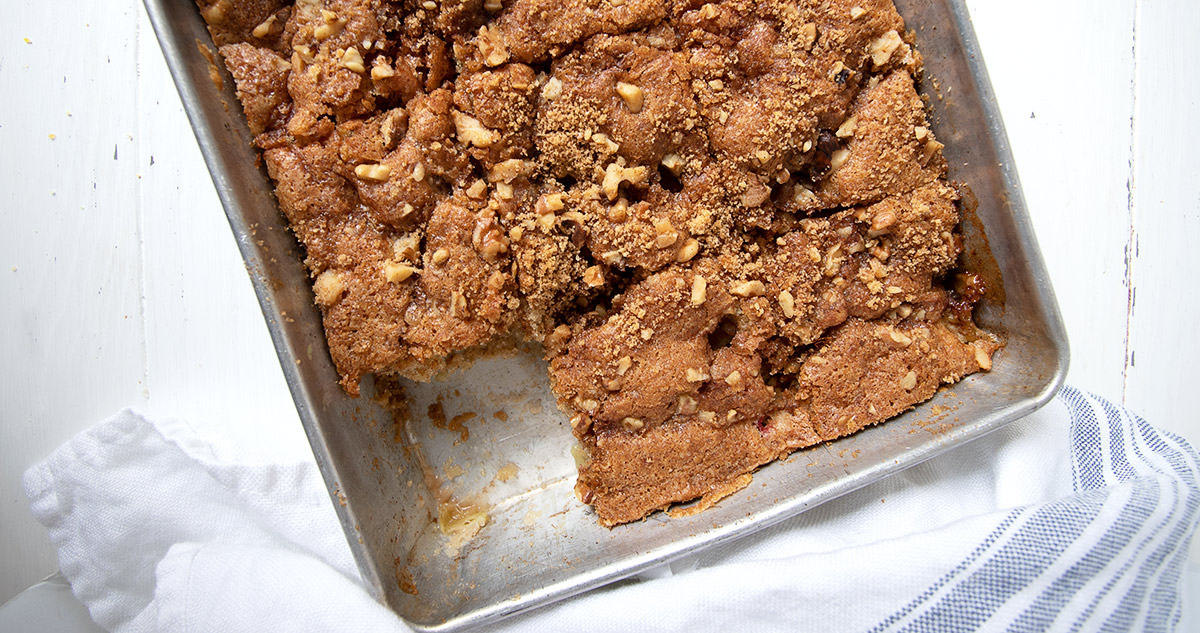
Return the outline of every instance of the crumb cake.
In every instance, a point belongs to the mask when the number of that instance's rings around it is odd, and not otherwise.
[[[423,381],[478,354],[526,339],[542,342],[554,392],[587,456],[580,464],[576,492],[608,527],[699,498],[699,509],[747,484],[753,470],[793,451],[882,422],[931,397],[940,386],[989,367],[999,343],[972,323],[972,308],[985,291],[979,277],[959,270],[961,205],[916,86],[923,62],[891,0],[219,0],[198,2],[229,71],[287,219],[305,249],[333,360],[351,395],[365,373]]]

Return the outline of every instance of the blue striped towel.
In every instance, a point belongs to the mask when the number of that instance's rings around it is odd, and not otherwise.
[[[1179,585],[1200,508],[1197,454],[1185,440],[1160,431],[1109,402],[1067,387],[1060,396],[1070,415],[1073,496],[1010,511],[970,555],[908,604],[872,630],[877,631],[973,631],[994,618],[1009,631],[1079,630],[1170,631],[1179,623],[1182,613]]]
[[[1200,577],[1200,565],[1188,561],[1188,547],[1200,515],[1200,463],[1192,446],[1101,399],[1068,387],[1047,407],[997,432],[740,541],[711,549],[629,579],[491,626],[497,631],[930,631],[1149,631],[1200,630],[1182,581]],[[313,463],[252,465],[219,463],[191,427],[153,422],[126,411],[75,438],[25,475],[33,510],[59,549],[61,569],[100,625],[115,631],[308,630],[406,631],[405,625],[363,592]]]

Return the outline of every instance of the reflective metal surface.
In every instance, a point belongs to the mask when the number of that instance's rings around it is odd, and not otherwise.
[[[570,428],[549,394],[544,365],[532,353],[485,360],[438,383],[408,386],[410,415],[402,425],[372,401],[369,379],[359,400],[344,395],[329,357],[300,251],[277,208],[267,176],[259,164],[228,74],[220,67],[221,88],[210,77],[210,64],[200,47],[213,47],[193,2],[186,0],[146,0],[147,9],[251,276],[303,424],[368,588],[414,627],[425,630],[458,630],[578,593],[707,546],[739,538],[987,433],[1044,405],[1059,388],[1067,367],[1066,337],[1032,231],[999,114],[962,0],[896,0],[926,60],[925,94],[930,98],[933,130],[945,145],[952,179],[969,183],[978,200],[977,221],[966,222],[967,243],[977,265],[990,266],[979,224],[985,229],[1006,298],[981,305],[977,320],[1008,339],[990,373],[970,377],[909,414],[828,445],[817,446],[756,472],[752,486],[691,518],[670,519],[659,513],[640,523],[605,530],[572,493],[575,473]],[[438,529],[439,507],[445,520],[487,512],[487,525],[472,538],[456,541]]]

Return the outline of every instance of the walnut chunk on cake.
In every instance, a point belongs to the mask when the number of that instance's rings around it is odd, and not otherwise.
[[[236,85],[248,125],[275,185],[279,205],[303,246],[333,361],[352,395],[364,374],[423,381],[478,354],[529,339],[543,344],[553,391],[587,457],[580,462],[576,492],[608,527],[700,498],[703,508],[747,483],[754,470],[797,449],[841,437],[900,414],[971,373],[989,370],[1000,341],[972,324],[972,307],[986,295],[979,279],[961,270],[960,185],[953,185],[917,88],[922,59],[891,0],[621,0],[465,0],[453,2],[338,0],[199,0],[199,7]]]

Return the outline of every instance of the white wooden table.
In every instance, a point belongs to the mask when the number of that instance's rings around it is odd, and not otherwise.
[[[0,603],[57,568],[44,530],[32,519],[20,486],[21,473],[71,436],[125,406],[216,428],[237,445],[289,455],[310,455],[239,255],[139,0],[58,0],[8,12],[0,46],[0,83],[6,91],[0,125],[0,202],[4,211],[0,241],[0,539]],[[1200,441],[1200,416],[1186,395],[1192,382],[1189,360],[1200,357],[1200,339],[1187,324],[1200,307],[1191,253],[1200,230],[1200,174],[1193,160],[1200,145],[1200,85],[1191,52],[1200,24],[1200,5],[1192,0],[970,0],[969,5],[1009,131],[1027,198],[1069,331],[1072,353],[1069,382],[1127,405],[1156,425]]]

